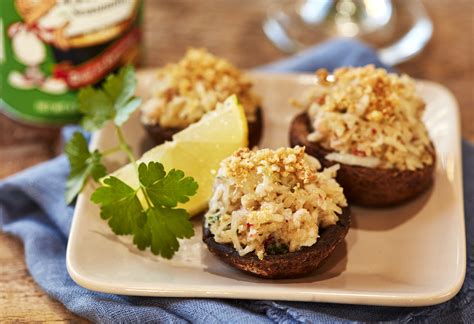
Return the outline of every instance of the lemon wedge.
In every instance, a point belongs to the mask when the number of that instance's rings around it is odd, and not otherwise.
[[[144,153],[136,163],[157,161],[163,164],[166,171],[173,169],[180,169],[188,176],[193,177],[198,183],[199,187],[196,195],[192,197],[187,203],[177,206],[186,209],[191,216],[203,211],[206,207],[212,193],[212,188],[216,172],[221,161],[239,148],[248,146],[248,131],[247,122],[243,108],[238,101],[237,97],[233,95],[228,98],[214,110],[203,116],[201,120],[189,126],[182,131],[174,135],[172,141],[159,145]],[[110,174],[120,179],[132,187],[137,188],[139,184],[132,164],[129,164]]]

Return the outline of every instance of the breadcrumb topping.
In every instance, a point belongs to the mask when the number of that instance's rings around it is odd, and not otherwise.
[[[305,246],[311,246],[316,243],[319,229],[336,223],[343,207],[347,205],[343,190],[335,180],[338,164],[319,173],[320,163],[314,158],[305,154],[305,148],[298,147],[292,148],[250,150],[246,148],[240,149],[222,162],[215,181],[213,195],[209,203],[209,209],[205,216],[206,223],[218,243],[230,243],[242,255],[254,252],[261,260],[266,255],[280,252],[294,252]]]
[[[188,50],[186,54],[179,62],[167,65],[157,71],[156,78],[151,87],[150,98],[142,107],[142,121],[147,124],[158,124],[163,127],[184,128],[200,119],[205,113],[215,109],[218,102],[222,102],[231,95],[235,94],[243,106],[248,120],[253,122],[256,117],[256,110],[260,103],[260,99],[252,91],[252,83],[248,77],[226,60],[216,57],[204,49],[193,48]]]
[[[425,109],[425,102],[416,94],[415,81],[406,75],[398,76],[380,68],[375,68],[372,64],[364,67],[354,68],[345,67],[335,70],[333,76],[328,78],[329,72],[323,69],[316,72],[318,84],[308,92],[306,100],[296,105],[306,108],[311,119],[314,131],[309,135],[308,140],[319,143],[325,148],[336,152],[329,157],[339,162],[346,163],[350,161],[357,165],[385,168],[396,168],[400,170],[415,170],[433,163],[431,143],[426,128],[421,119]]]

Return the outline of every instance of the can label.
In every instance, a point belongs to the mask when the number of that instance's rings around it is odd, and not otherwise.
[[[59,124],[78,121],[79,115],[76,103],[76,89],[84,86],[98,83],[109,73],[124,64],[137,62],[139,53],[141,14],[142,0],[1,0],[0,8],[0,104],[7,113],[22,120],[50,124]]]

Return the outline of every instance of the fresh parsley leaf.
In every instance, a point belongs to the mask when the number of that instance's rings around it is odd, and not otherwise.
[[[141,103],[141,99],[134,96],[136,85],[136,80],[134,70],[132,66],[126,66],[120,69],[118,73],[109,75],[104,82],[101,88],[94,88],[90,86],[80,89],[78,96],[79,110],[84,114],[80,124],[86,129],[92,131],[102,128],[105,122],[112,119],[117,126],[121,126],[138,107]]]
[[[170,207],[176,207],[178,203],[184,203],[189,201],[189,197],[194,195],[197,191],[198,185],[192,177],[185,177],[184,172],[180,170],[171,169],[165,176],[164,167],[159,162],[151,162],[147,165],[142,163],[139,168],[140,181],[145,188],[151,201],[155,205]]]
[[[183,172],[178,170],[172,170],[166,173],[162,164],[158,162],[141,163],[138,168],[138,175],[141,187],[136,189],[132,188],[118,178],[112,176],[105,179],[102,186],[93,193],[91,200],[101,206],[101,217],[108,220],[109,225],[115,233],[121,235],[130,234],[134,235],[133,242],[141,251],[149,246],[152,252],[170,259],[179,248],[179,238],[191,238],[194,234],[193,226],[189,219],[189,215],[185,209],[174,208],[178,202],[188,201],[190,196],[195,194],[198,186],[192,177],[185,177]],[[139,194],[146,195],[153,206],[145,206],[140,203]]]
[[[81,126],[88,131],[94,131],[102,128],[105,122],[113,118],[114,114],[114,108],[112,103],[108,96],[101,90],[89,86],[80,89],[77,97],[79,110],[83,115],[81,122]]]
[[[147,213],[145,213],[140,215],[139,219],[137,221],[138,225],[135,229],[134,233],[133,242],[140,250],[144,250],[151,245],[152,234],[149,226],[145,226],[147,222],[147,217],[148,217]]]
[[[179,248],[178,238],[189,238],[193,236],[194,232],[192,224],[189,220],[189,216],[186,210],[166,207],[154,207],[147,210],[147,220],[145,227],[150,233],[150,237],[140,237],[140,239],[144,241],[138,241],[138,236],[134,241],[137,246],[150,246],[152,253],[163,256],[164,257],[170,259]]]
[[[129,65],[121,68],[117,75],[111,75],[107,77],[103,87],[105,91],[114,104],[114,106],[116,113],[114,117],[114,123],[120,127],[138,107],[141,102],[140,98],[134,97],[136,86],[136,80],[133,67]]]
[[[139,107],[141,103],[141,99],[139,98],[132,98],[123,105],[117,106],[116,104],[116,114],[114,118],[114,123],[118,126],[120,126],[124,124],[129,118],[132,113]]]
[[[135,90],[136,84],[136,80],[132,66],[128,65],[119,70],[117,74],[110,74],[106,79],[102,87],[109,97],[112,100],[118,105],[124,105],[129,99],[133,97]]]
[[[101,154],[96,150],[92,152],[89,151],[87,141],[81,132],[75,132],[70,140],[65,147],[65,152],[69,160],[70,168],[70,173],[66,185],[66,200],[68,204],[72,202],[77,195],[83,188],[89,176],[90,176],[96,181],[97,181],[106,174],[106,168],[101,162]]]
[[[143,186],[148,187],[152,185],[156,182],[163,179],[165,177],[166,173],[162,164],[158,162],[151,162],[147,164],[145,163],[141,163],[138,168],[139,178],[140,182]]]
[[[102,205],[100,214],[103,219],[108,220],[108,223],[114,233],[120,235],[133,234],[139,223],[143,226],[144,222],[143,208],[137,196],[138,192],[116,177],[111,176],[103,180],[104,185],[100,187],[92,194],[91,199],[94,203]]]

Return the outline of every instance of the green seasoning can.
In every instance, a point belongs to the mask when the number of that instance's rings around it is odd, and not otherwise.
[[[48,125],[71,123],[76,122],[80,116],[76,104],[76,92],[78,88],[99,83],[108,74],[124,64],[138,63],[140,45],[142,0],[0,0],[0,108],[10,116],[24,121]]]

